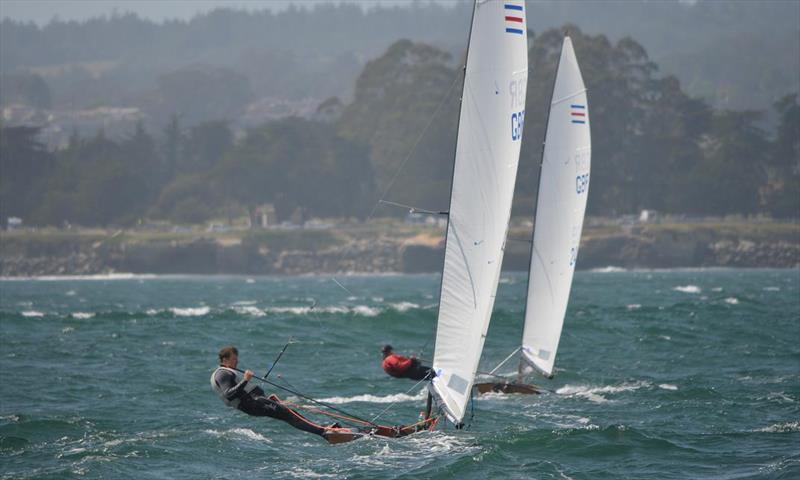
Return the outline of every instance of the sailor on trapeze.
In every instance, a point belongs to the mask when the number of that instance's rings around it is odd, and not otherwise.
[[[255,374],[248,369],[241,377],[236,369],[238,362],[238,350],[232,346],[228,346],[221,349],[219,353],[219,366],[211,376],[211,385],[226,405],[238,409],[251,416],[265,416],[275,418],[286,422],[295,428],[324,437],[329,428],[339,428],[338,424],[327,426],[321,426],[309,420],[296,411],[283,405],[278,397],[274,395],[266,396],[265,392],[258,386],[248,387],[248,382]]]
[[[394,353],[392,345],[383,345],[382,351],[383,357],[382,367],[384,371],[392,377],[401,378],[407,378],[415,380],[422,380],[428,378],[431,373],[431,368],[421,364],[419,359],[412,357],[405,357]]]

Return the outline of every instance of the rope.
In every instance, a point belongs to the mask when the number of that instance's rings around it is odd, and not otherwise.
[[[311,412],[330,417],[339,419],[346,423],[349,423],[353,425],[363,425],[372,427],[377,425],[368,423],[355,418],[339,415],[312,407],[304,406],[292,402],[280,400],[280,403],[291,407],[296,410],[301,410]],[[433,417],[435,418],[424,419],[408,425],[403,425],[402,428],[415,428],[419,426],[428,424],[431,431],[438,423],[439,417]]]
[[[448,99],[461,74],[457,74],[455,78],[432,115],[429,119],[428,122],[418,136],[408,154],[401,163],[377,202],[374,205],[365,221],[366,224],[373,216],[379,204],[383,201],[402,171],[404,167],[415,151],[422,139],[424,135],[433,123],[433,121]]]
[[[327,403],[320,401],[296,391],[296,390],[288,388],[270,381],[262,377],[254,376],[252,377],[261,381],[267,384],[285,391],[299,397],[337,412],[355,419],[377,427],[374,423],[359,417],[341,409],[335,407]],[[237,368],[232,369],[244,374],[244,371]]]
[[[358,425],[362,425],[373,426],[373,424],[358,419],[343,415],[336,414],[312,407],[300,405],[292,402],[286,401],[281,401],[282,404],[290,406],[297,410],[301,410],[315,413],[339,419],[345,422]]]
[[[371,422],[373,422],[393,407],[398,402],[394,401],[372,418]],[[407,395],[413,390],[428,379],[427,377],[419,381],[413,386],[404,393]]]
[[[471,412],[469,421],[465,429],[465,430],[469,430],[471,428],[474,417],[474,390],[473,388],[470,392],[470,408]]]

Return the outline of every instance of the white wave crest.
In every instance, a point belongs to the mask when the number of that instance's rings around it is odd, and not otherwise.
[[[271,440],[256,432],[250,429],[244,428],[234,428],[226,431],[210,430],[205,430],[205,433],[217,437],[231,438],[232,437],[244,437],[245,439],[267,443],[272,443]]]
[[[180,308],[174,307],[169,309],[174,315],[179,316],[187,317],[194,316],[203,316],[209,313],[210,308],[206,306],[204,307],[199,307],[191,308],[193,307],[185,308]]]
[[[702,291],[701,288],[695,285],[688,285],[684,286],[678,286],[673,288],[674,291],[677,291],[685,293],[699,293]]]
[[[91,318],[95,316],[95,313],[91,312],[75,312],[71,313],[72,318],[81,319],[87,319]]]
[[[248,315],[256,317],[262,317],[267,314],[262,310],[257,307],[248,305],[249,306],[236,306],[233,308],[238,314]]]
[[[781,290],[780,287],[774,286],[770,286],[768,287],[764,287],[763,290],[765,291],[769,291],[776,292]]]
[[[285,475],[292,478],[299,478],[303,479],[312,478],[339,478],[339,474],[318,473],[311,470],[307,468],[298,467],[294,467],[291,469],[286,471],[280,472],[281,475]]]
[[[800,432],[800,421],[795,421],[793,422],[786,422],[774,424],[764,428],[757,430],[761,432],[776,433],[781,433]]]
[[[32,280],[39,281],[81,281],[86,280],[91,281],[145,279],[157,278],[157,276],[152,274],[115,273],[107,274],[83,275],[51,275],[39,276],[17,277],[0,277],[0,280],[7,281],[28,281]]]
[[[405,312],[411,309],[417,309],[420,307],[418,304],[410,302],[400,302],[398,303],[392,303],[391,306],[393,309],[399,312]]]
[[[597,268],[589,270],[592,272],[601,273],[612,273],[623,272],[627,271],[626,269],[621,267],[615,266],[607,266],[605,267]]]
[[[232,304],[232,305],[237,306],[243,306],[254,305],[258,302],[254,300],[240,300],[242,301],[237,301]]]
[[[737,298],[733,297],[729,297],[724,299],[725,303],[733,305],[735,305],[739,304],[739,300]]]
[[[342,404],[355,402],[374,403],[382,404],[400,402],[409,402],[423,400],[426,395],[426,389],[422,388],[416,395],[411,395],[404,393],[382,396],[377,396],[370,394],[364,394],[347,397],[333,397],[321,399],[324,402],[334,404]]]
[[[625,307],[629,310],[636,310],[641,308],[642,307],[641,304],[630,304]]]
[[[609,400],[601,394],[614,394],[624,392],[637,390],[641,388],[649,386],[649,382],[634,382],[632,383],[625,383],[618,385],[597,386],[579,385],[566,385],[556,390],[556,393],[562,395],[584,397],[593,402],[598,403],[602,403]]]
[[[30,311],[24,311],[21,313],[24,317],[35,318],[42,317],[45,315],[42,312],[33,310],[28,310]]]
[[[382,311],[378,308],[372,307],[365,305],[357,305],[352,307],[340,306],[317,307],[303,306],[286,306],[266,307],[263,311],[269,313],[288,313],[296,315],[306,315],[312,313],[345,314],[349,313],[357,315],[366,316],[370,317],[379,315]]]
[[[352,312],[355,314],[370,317],[379,315],[381,312],[381,310],[377,308],[364,305],[359,305],[352,308]]]
[[[658,387],[665,390],[669,390],[673,391],[678,390],[678,387],[676,385],[670,384],[659,384]]]

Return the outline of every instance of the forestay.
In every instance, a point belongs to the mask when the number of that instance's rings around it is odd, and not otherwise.
[[[498,283],[517,170],[524,118],[527,71],[527,35],[523,0],[492,1],[476,1],[472,22],[462,98],[451,195],[433,367],[436,375],[431,384],[431,392],[450,421],[457,423],[463,418],[483,346]]]
[[[563,42],[550,109],[541,169],[535,221],[522,347],[522,358],[547,376],[551,376],[565,316],[580,240],[588,193],[591,152],[590,125],[586,91],[570,38],[566,37]]]

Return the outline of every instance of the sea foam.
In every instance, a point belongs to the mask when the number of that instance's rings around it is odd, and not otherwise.
[[[425,398],[427,390],[423,388],[414,396],[405,393],[401,393],[383,396],[378,396],[370,394],[364,394],[347,397],[332,397],[321,399],[324,402],[334,404],[342,404],[355,402],[374,403],[378,403],[383,404],[388,403],[407,402],[423,400]]]
[[[673,290],[685,293],[699,293],[702,291],[701,288],[695,285],[687,285],[685,286],[678,286],[673,288]]]
[[[562,395],[584,397],[593,402],[598,403],[602,403],[609,400],[601,394],[612,394],[636,390],[651,385],[647,382],[635,382],[631,383],[625,383],[618,385],[597,386],[581,385],[572,385],[568,384],[556,390],[556,393]]]
[[[206,306],[202,307],[191,308],[180,308],[174,307],[169,309],[174,315],[179,316],[187,317],[194,316],[203,316],[209,313],[210,308]]]

